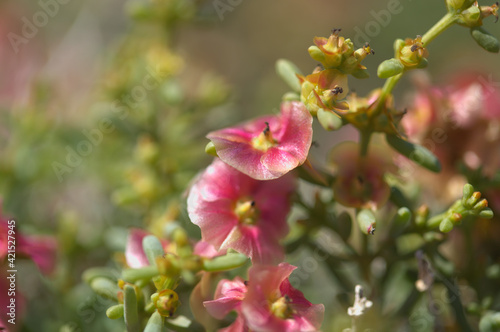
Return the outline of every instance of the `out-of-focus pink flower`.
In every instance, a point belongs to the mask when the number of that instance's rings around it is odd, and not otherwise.
[[[304,163],[307,157],[312,140],[312,117],[302,103],[296,102],[282,103],[280,116],[265,116],[232,128],[228,128],[212,132],[207,135],[214,145],[218,156],[226,163],[254,179],[263,180],[269,180],[278,178]]]
[[[8,220],[2,218],[0,221],[0,261],[5,260],[8,256],[9,252],[8,247],[11,246],[15,247],[15,258],[26,257],[32,260],[38,267],[43,274],[50,274],[55,269],[56,263],[56,257],[57,243],[54,237],[46,236],[31,236],[20,233],[16,223],[11,223],[10,225]],[[15,246],[11,241],[9,244],[9,240],[14,240]],[[12,234],[8,234],[10,230]],[[9,239],[9,235],[13,237]]]
[[[269,181],[258,181],[240,172],[216,158],[213,163],[204,171],[191,188],[187,203],[189,216],[192,222],[201,228],[202,240],[211,244],[218,250],[231,248],[251,257],[254,262],[274,262],[283,258],[283,249],[278,242],[288,233],[288,226],[286,220],[290,207],[289,197],[295,187],[295,178],[290,173],[278,179]]]
[[[308,301],[301,292],[291,286],[288,279],[295,267],[287,263],[282,263],[277,266],[256,265],[249,270],[249,279],[247,284],[241,278],[237,278],[232,281],[222,280],[219,284],[213,301],[206,301],[204,304],[210,314],[219,319],[224,318],[229,312],[235,311],[239,314],[235,322],[223,331],[283,331],[287,332],[304,331],[316,331],[320,328],[324,314],[324,308],[322,304],[315,305]]]
[[[442,100],[443,94],[441,90],[434,88],[430,88],[424,93],[420,93],[416,95],[411,110],[402,118],[401,123],[407,135],[415,139],[422,136],[435,121],[439,111],[438,106]]]
[[[151,265],[143,249],[143,239],[147,236],[152,234],[147,231],[137,228],[130,229],[125,251],[125,255],[126,261],[128,266],[132,268],[139,268]],[[169,241],[161,240],[162,245],[165,251],[169,251],[168,250]]]
[[[393,167],[390,161],[386,159],[387,152],[381,151],[376,146],[371,146],[368,155],[364,157],[360,157],[358,144],[354,142],[344,142],[332,148],[330,160],[336,167],[336,179],[333,186],[336,201],[348,207],[365,208],[376,208],[382,206],[388,200],[390,193],[390,188],[384,179],[384,175],[387,171],[391,171]]]

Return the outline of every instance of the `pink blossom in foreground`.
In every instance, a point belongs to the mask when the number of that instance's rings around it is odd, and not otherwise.
[[[231,311],[235,311],[239,314],[235,322],[222,331],[282,331],[286,332],[305,331],[316,331],[320,328],[324,314],[324,306],[320,304],[313,304],[306,299],[302,293],[291,286],[288,279],[295,267],[287,263],[282,263],[277,266],[269,266],[261,265],[253,266],[249,271],[249,279],[247,283],[243,282],[239,277],[232,281],[222,280],[219,284],[213,301],[206,301],[204,304],[208,312],[218,319],[222,319]]]
[[[267,181],[258,181],[240,172],[216,158],[213,163],[202,173],[190,190],[187,205],[189,216],[192,222],[200,227],[203,241],[210,243],[218,250],[231,248],[252,258],[253,262],[272,262],[283,259],[283,249],[278,242],[288,233],[288,226],[286,220],[290,207],[289,197],[295,187],[295,178],[290,174],[275,180]]]
[[[312,140],[312,117],[303,104],[298,102],[282,103],[280,116],[265,116],[237,126],[208,133],[207,137],[214,144],[217,154],[224,162],[251,177],[258,180],[269,180],[279,178],[291,170],[303,164],[307,157]]]
[[[42,273],[49,274],[54,271],[56,264],[56,257],[57,243],[54,237],[48,236],[33,236],[20,233],[18,227],[17,223],[13,223],[9,224],[9,220],[1,218],[0,221],[0,262],[8,259],[9,249],[8,251],[9,246],[13,246],[13,242],[8,242],[15,239],[15,258],[25,257],[31,259],[35,263]],[[13,235],[9,234],[9,230],[14,232]],[[14,236],[9,239],[9,235]]]

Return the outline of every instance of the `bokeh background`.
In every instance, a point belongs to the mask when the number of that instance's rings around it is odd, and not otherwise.
[[[104,316],[109,303],[97,296],[81,279],[82,271],[91,266],[110,265],[111,259],[120,260],[129,227],[152,227],[164,219],[186,220],[182,196],[190,179],[211,161],[203,152],[206,141],[203,137],[208,131],[259,115],[277,112],[283,94],[288,89],[276,74],[274,66],[277,59],[286,58],[294,62],[305,74],[317,66],[306,52],[314,36],[328,36],[332,28],[341,28],[344,36],[365,42],[359,31],[365,32],[376,53],[364,61],[372,77],[367,80],[351,80],[351,89],[362,95],[384,83],[376,77],[377,64],[393,55],[392,44],[395,38],[413,37],[423,33],[445,13],[444,0],[360,1],[243,0],[221,15],[216,12],[216,1],[180,1],[170,15],[169,1],[97,1],[93,0],[57,2],[57,10],[33,35],[13,46],[12,33],[23,37],[23,28],[49,1],[10,0],[0,2],[0,195],[3,202],[2,215],[16,220],[20,232],[31,235],[54,235],[58,241],[57,266],[50,275],[42,275],[33,263],[19,259],[18,290],[26,298],[24,310],[18,314],[19,331],[119,331],[124,327]],[[467,30],[456,26],[447,31],[429,47],[431,80],[437,84],[446,82],[465,67],[483,73],[499,73],[498,55],[486,53],[475,44]],[[92,151],[59,176],[54,163],[65,163],[68,153],[86,138],[84,131],[92,131],[103,118],[117,119],[112,106],[125,97],[147,74],[146,67],[160,63],[168,78],[130,110],[126,118],[117,120],[114,130],[92,145]],[[322,302],[332,311],[338,298],[347,296],[334,284],[327,284],[321,270],[302,283],[301,288],[312,302]],[[348,128],[314,138],[321,143],[315,154],[320,158],[339,140],[356,137],[355,132]],[[405,95],[411,86],[407,78],[396,89],[397,107],[407,108]],[[381,10],[386,12],[390,3],[397,3],[402,13],[390,15],[382,24],[377,19]],[[499,37],[497,26],[489,19],[485,27]],[[162,161],[152,166],[147,163],[150,153]],[[350,321],[345,317],[333,326],[348,327]],[[184,221],[184,225],[195,237],[198,231]]]

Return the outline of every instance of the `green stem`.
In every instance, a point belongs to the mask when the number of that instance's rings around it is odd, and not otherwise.
[[[448,13],[424,34],[422,38],[423,47],[427,47],[427,45],[443,32],[454,24],[455,24],[457,20],[457,16],[453,14]],[[372,115],[372,118],[377,116],[382,110],[384,104],[387,97],[391,95],[392,91],[405,72],[391,77],[387,79],[384,85],[376,108]]]
[[[448,13],[430,29],[423,35],[422,40],[423,46],[425,47],[439,35],[451,26],[457,21],[457,16],[453,14],[449,13]]]
[[[368,148],[372,132],[368,130],[364,130],[360,132],[360,154],[362,157],[366,156],[368,152]]]

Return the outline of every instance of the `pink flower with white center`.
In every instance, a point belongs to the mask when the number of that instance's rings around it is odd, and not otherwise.
[[[307,157],[312,140],[312,117],[303,104],[299,102],[282,103],[280,116],[265,116],[235,127],[220,130],[209,133],[207,137],[214,144],[217,154],[224,162],[251,177],[258,180],[269,180],[279,178],[291,170],[303,164]]]
[[[203,241],[210,243],[218,250],[231,248],[252,258],[254,262],[273,262],[283,259],[283,249],[279,242],[288,232],[288,226],[286,220],[290,207],[289,197],[295,187],[295,177],[290,174],[275,180],[267,181],[258,181],[236,170],[219,159],[215,159],[213,163],[202,173],[190,190],[187,203],[188,213],[192,222],[200,227]]]
[[[247,283],[238,278],[232,281],[222,280],[219,284],[213,301],[207,301],[203,303],[210,314],[219,319],[224,318],[229,312],[235,310],[238,314],[238,319],[223,331],[282,331],[287,332],[316,331],[320,328],[324,314],[324,306],[320,304],[313,304],[306,299],[302,293],[291,286],[288,278],[296,267],[286,263],[282,263],[277,266],[256,265],[249,270],[249,279]]]

